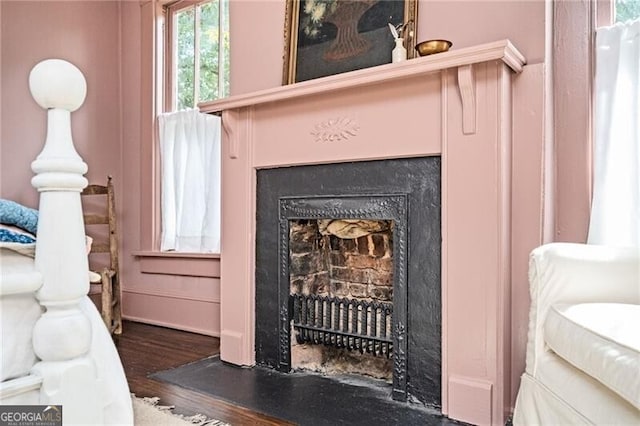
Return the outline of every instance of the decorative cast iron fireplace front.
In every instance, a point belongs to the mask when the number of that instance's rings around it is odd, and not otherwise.
[[[296,306],[294,302],[302,298],[290,295],[290,270],[289,266],[290,254],[289,245],[290,237],[289,224],[292,219],[354,219],[391,220],[394,225],[393,251],[394,255],[393,279],[393,308],[391,345],[387,344],[387,355],[393,347],[393,380],[392,395],[394,399],[403,401],[407,400],[407,322],[406,257],[407,225],[407,195],[381,195],[294,197],[283,197],[279,199],[279,238],[280,272],[278,286],[280,320],[279,329],[279,357],[278,370],[288,372],[291,368],[291,320],[296,318]],[[352,331],[348,332],[349,327],[345,323],[358,321],[357,315],[350,315],[348,309],[342,309],[343,316],[343,332],[332,327],[313,327],[313,331],[325,333],[334,338],[334,346],[356,346],[358,339],[366,338],[368,333],[359,336]],[[380,341],[382,349],[387,341]],[[369,338],[369,343],[376,343],[373,339]]]
[[[323,219],[327,218],[389,220],[393,223],[393,308],[390,346],[392,353],[393,376],[392,393],[394,399],[416,401],[436,408],[441,406],[441,286],[440,157],[412,158],[257,170],[256,262],[256,326],[255,347],[257,364],[288,372],[291,367],[291,329],[295,311],[290,285],[289,226],[297,219]]]

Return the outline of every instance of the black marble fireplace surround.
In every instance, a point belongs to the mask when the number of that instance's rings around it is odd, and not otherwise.
[[[288,258],[289,219],[326,218],[390,219],[394,221],[393,321],[394,339],[393,398],[403,400],[407,399],[434,407],[441,407],[441,242],[440,156],[266,169],[257,171],[256,266],[256,364],[284,371],[290,370],[290,330]]]

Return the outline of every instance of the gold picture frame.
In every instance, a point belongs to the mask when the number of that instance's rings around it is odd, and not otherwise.
[[[415,57],[415,39],[417,16],[417,0],[287,0],[286,6],[284,35],[285,43],[283,78],[284,85],[374,66],[391,62],[391,53],[394,43],[388,24],[392,25],[402,31],[408,58]]]

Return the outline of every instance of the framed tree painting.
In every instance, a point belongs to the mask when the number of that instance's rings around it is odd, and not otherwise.
[[[417,0],[287,0],[285,23],[285,46],[283,84],[288,84],[383,64],[391,62],[391,52],[395,44],[388,25],[404,29],[402,35],[410,58],[415,56],[414,42],[417,13]]]

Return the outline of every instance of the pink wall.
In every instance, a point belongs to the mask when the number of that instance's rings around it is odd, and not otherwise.
[[[545,0],[479,1],[419,0],[417,39],[444,38],[451,40],[454,44],[454,48],[462,48],[503,39],[510,39],[526,57],[529,64],[544,61],[545,45]],[[285,0],[232,0],[230,8],[232,49],[231,53],[232,79],[231,89],[233,94],[239,94],[279,86],[282,81],[283,31],[284,26]],[[259,72],[256,71],[255,64],[258,58],[260,63]],[[259,49],[256,49],[256,43],[259,39]]]
[[[512,199],[512,230],[513,234],[511,251],[512,255],[511,286],[511,378],[510,389],[512,407],[515,402],[515,397],[520,381],[520,375],[524,370],[530,300],[528,278],[528,255],[532,249],[545,241],[545,230],[549,223],[544,217],[547,206],[544,198],[545,174],[545,158],[548,143],[543,143],[545,136],[544,104],[545,100],[544,86],[545,66],[541,63],[524,67],[523,72],[514,79],[513,132],[512,160],[513,164]]]
[[[478,1],[419,0],[419,12],[418,41],[437,38],[445,38],[451,40],[456,48],[462,48],[503,39],[510,39],[526,58],[528,65],[544,61],[545,45],[544,41],[545,37],[545,4],[544,0]]]
[[[40,2],[4,1],[0,3],[2,10],[1,34],[2,52],[2,129],[1,140],[0,195],[33,206],[37,205],[37,194],[30,184],[32,173],[30,165],[42,148],[45,136],[46,114],[31,97],[28,87],[28,75],[31,68],[41,60],[54,57],[68,60],[76,65],[84,72],[88,87],[87,96],[84,106],[72,115],[73,135],[76,148],[89,167],[88,177],[90,181],[105,181],[107,173],[113,175],[117,185],[121,189],[121,163],[119,59],[118,29],[119,3],[108,1],[80,2]]]

